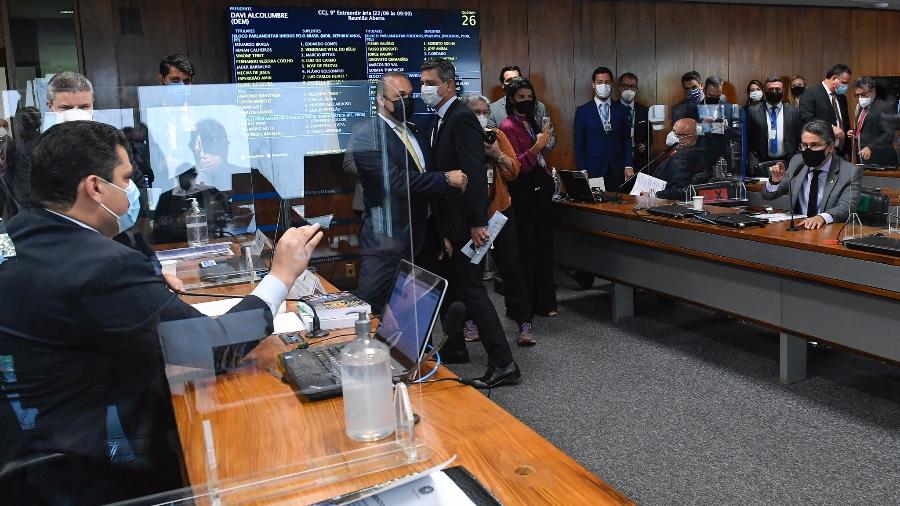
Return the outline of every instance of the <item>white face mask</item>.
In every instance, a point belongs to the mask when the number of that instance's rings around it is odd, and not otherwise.
[[[629,104],[633,102],[636,96],[636,91],[629,89],[628,89],[621,92],[621,97],[622,101]]]
[[[477,118],[482,128],[482,129],[486,129],[489,119],[490,118],[486,115],[482,115],[478,114],[480,115],[476,115]]]
[[[760,90],[755,90],[750,92],[749,97],[754,101],[761,101],[763,97],[763,92]]]
[[[56,113],[56,124],[72,121],[93,121],[93,111],[74,108]]]
[[[0,127],[0,137],[5,137],[9,135],[9,130],[3,127]]]
[[[670,131],[667,135],[666,140],[666,145],[668,146],[672,146],[679,143],[679,140],[677,136],[674,131]]]
[[[607,84],[596,84],[595,87],[595,92],[598,97],[602,99],[605,99],[609,97],[611,93],[611,85]]]
[[[431,107],[435,107],[440,102],[442,97],[439,95],[438,90],[439,86],[422,85],[421,90],[421,97],[423,101],[427,106]]]
[[[872,102],[872,98],[870,97],[860,97],[858,101],[859,106],[862,108],[866,108],[870,106]]]

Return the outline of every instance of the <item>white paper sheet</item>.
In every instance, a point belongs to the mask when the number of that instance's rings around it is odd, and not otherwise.
[[[666,187],[666,181],[648,175],[642,172],[637,174],[634,186],[630,194],[633,195],[639,195],[643,192],[653,192],[655,193],[664,190]]]
[[[217,317],[226,313],[239,303],[241,302],[242,298],[229,298],[208,302],[192,304],[192,306],[203,314],[210,317]],[[283,301],[279,308],[278,314],[284,313],[286,309],[285,303]]]
[[[475,249],[472,239],[462,248],[461,252],[471,259],[471,263],[475,264],[479,264],[490,248],[494,240],[500,232],[508,220],[507,217],[498,211],[496,211],[489,221],[487,229],[490,237],[487,243]]]
[[[771,223],[775,223],[780,222],[787,221],[791,219],[791,213],[762,213],[760,214],[756,214],[751,216],[767,219]]]
[[[307,330],[306,325],[305,325],[295,312],[286,312],[275,315],[273,322],[274,329],[273,334],[295,333]]]

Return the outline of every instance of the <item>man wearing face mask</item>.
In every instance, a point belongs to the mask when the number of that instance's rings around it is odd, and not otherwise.
[[[697,106],[704,102],[703,81],[701,75],[696,71],[690,71],[682,75],[681,79],[681,83],[684,93],[684,99],[671,108],[671,120],[673,124],[680,119],[685,118],[691,118],[699,122],[699,116]]]
[[[876,99],[876,82],[870,77],[864,76],[856,80],[854,84],[854,91],[858,101],[856,112],[855,130],[848,133],[855,140],[857,155],[860,163],[894,167],[898,166],[898,157],[893,145],[896,126],[896,116],[888,103]]]
[[[848,91],[852,72],[849,66],[842,64],[836,64],[828,69],[820,86],[813,86],[805,90],[800,99],[800,112],[801,120],[804,124],[816,119],[821,120],[832,126],[836,140],[836,146],[839,156],[849,155],[851,149],[847,146],[846,133],[850,128],[850,122],[846,92]]]
[[[521,373],[514,359],[504,330],[483,282],[484,260],[476,265],[460,251],[471,239],[474,247],[483,247],[490,238],[487,228],[488,193],[483,130],[474,113],[457,99],[456,92],[457,77],[453,63],[443,57],[424,61],[421,67],[421,98],[426,105],[433,108],[436,112],[428,137],[434,152],[434,170],[445,173],[454,170],[462,170],[469,179],[464,191],[449,189],[439,201],[441,205],[433,213],[431,219],[439,233],[435,239],[426,238],[422,256],[444,259],[449,285],[444,307],[457,301],[464,302],[467,314],[477,325],[482,344],[488,355],[489,365],[485,375],[470,382],[481,389],[519,380]],[[451,334],[440,355],[456,362],[468,362],[468,353],[461,329]]]
[[[652,176],[667,182],[666,188],[655,194],[656,198],[679,200],[685,200],[685,189],[692,184],[699,184],[707,182],[709,175],[696,177],[695,173],[700,165],[697,149],[695,147],[697,140],[697,123],[691,118],[682,118],[675,123],[672,130],[667,137],[667,145],[679,144],[677,148],[662,162],[655,169]]]
[[[748,123],[749,165],[752,174],[765,177],[769,174],[764,168],[760,172],[756,168],[760,163],[774,160],[789,161],[796,153],[799,142],[801,128],[800,117],[798,108],[789,103],[783,102],[784,94],[784,85],[780,78],[775,75],[766,79],[764,85],[764,102],[748,108]]]
[[[631,129],[626,120],[626,109],[622,104],[611,99],[613,79],[613,72],[605,67],[598,67],[592,74],[591,86],[593,93],[593,99],[577,108],[574,117],[574,142],[575,154],[578,170],[586,170],[590,177],[603,177],[606,189],[614,191],[634,172]]]
[[[269,274],[232,310],[215,320],[204,316],[168,289],[146,256],[109,239],[123,228],[135,205],[131,167],[124,150],[126,138],[113,127],[96,122],[75,121],[54,126],[42,135],[33,155],[34,206],[23,210],[7,223],[18,255],[0,264],[0,361],[4,401],[0,405],[0,468],[17,461],[57,455],[50,465],[35,466],[18,475],[21,481],[8,488],[25,494],[29,504],[105,504],[181,487],[178,439],[164,366],[166,362],[195,368],[220,350],[249,349],[272,332],[273,316],[298,276],[305,270],[312,252],[322,235],[315,226],[288,230],[278,243]],[[161,348],[161,339],[193,352],[178,356]],[[188,327],[190,332],[165,332],[166,327]],[[3,496],[8,503],[22,504],[22,498]]]
[[[633,164],[637,167],[644,167],[649,160],[649,155],[653,137],[650,133],[650,125],[648,119],[649,108],[635,100],[638,93],[638,78],[634,73],[626,72],[620,76],[618,82],[620,102],[626,109],[626,123],[630,126],[633,148]]]
[[[376,98],[378,116],[357,126],[354,130],[348,146],[363,192],[364,213],[362,230],[360,234],[360,263],[358,296],[371,304],[375,313],[380,313],[386,300],[400,259],[411,260],[422,248],[426,235],[426,221],[431,211],[429,201],[451,188],[465,190],[468,179],[460,169],[447,172],[428,171],[428,166],[432,163],[429,144],[411,121],[415,109],[412,84],[403,72],[388,72],[379,79]]]
[[[517,65],[502,67],[500,75],[500,84],[504,94],[501,98],[490,104],[490,115],[487,127],[496,128],[508,117],[506,103],[506,96],[510,82],[514,79],[523,77],[521,70]],[[535,102],[534,113],[534,117],[537,124],[542,126],[545,121],[544,118],[548,118],[548,123],[550,117],[545,104],[539,100]],[[555,131],[551,123],[549,131],[550,133],[550,138],[544,150],[547,154],[551,153],[557,142]]]
[[[795,213],[806,217],[798,226],[807,229],[817,229],[827,224],[845,222],[858,202],[862,169],[836,155],[834,130],[831,125],[821,120],[814,120],[804,125],[802,130],[800,146],[800,154],[791,159],[786,171],[782,162],[772,168],[770,178],[762,195],[765,200],[773,200],[784,195],[790,195],[794,200],[791,204]]]

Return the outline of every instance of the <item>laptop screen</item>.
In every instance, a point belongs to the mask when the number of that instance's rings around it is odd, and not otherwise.
[[[410,367],[418,362],[437,315],[446,286],[446,281],[404,260],[400,265],[377,332],[378,337],[384,340],[391,348],[393,357],[405,367]]]

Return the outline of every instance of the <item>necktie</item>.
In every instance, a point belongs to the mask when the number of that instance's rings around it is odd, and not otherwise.
[[[400,136],[408,152],[413,159],[416,166],[419,172],[424,172],[424,166],[417,153],[409,137],[408,129],[403,124],[398,124],[395,128],[400,134]]]
[[[604,102],[599,105],[599,111],[602,123],[605,125],[609,124],[609,103]]]
[[[836,96],[833,92],[830,96],[831,96],[831,102],[834,110],[835,118],[835,123],[838,127],[842,125],[842,119],[840,114],[840,110]]]
[[[442,117],[438,116],[438,120],[434,123],[434,127],[431,133],[431,147],[435,146],[442,121]]]
[[[635,144],[634,135],[635,124],[634,126],[634,109],[630,106],[626,106],[625,110],[626,114],[626,124],[629,125],[631,135],[632,139],[632,146],[636,145]]]
[[[778,150],[777,127],[778,109],[776,106],[771,106],[769,111],[770,123],[770,130],[774,131],[775,135],[769,140],[769,154],[774,157],[777,154]]]
[[[859,114],[857,125],[857,136],[860,135],[864,122],[868,109],[869,108],[863,108]]]
[[[810,182],[807,211],[807,217],[812,217],[818,215],[818,197],[819,177],[822,171],[821,169],[812,169],[812,178]]]

